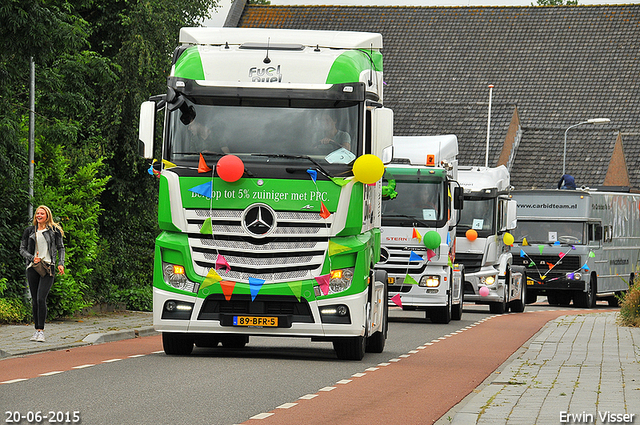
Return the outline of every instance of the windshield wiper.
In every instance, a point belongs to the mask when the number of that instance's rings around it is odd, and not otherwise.
[[[277,158],[303,159],[309,160],[313,164],[319,169],[315,171],[319,171],[323,174],[328,178],[332,178],[332,176],[316,161],[312,158],[306,155],[301,155],[279,154],[255,154],[255,153],[250,156],[259,156]]]
[[[421,220],[415,217],[403,214],[387,214],[383,213],[382,216],[384,218],[406,218],[411,220],[422,225],[424,227],[434,227]]]

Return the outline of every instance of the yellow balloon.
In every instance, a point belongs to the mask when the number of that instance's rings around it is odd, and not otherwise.
[[[514,241],[514,237],[509,233],[505,233],[503,236],[503,240],[506,245],[513,245]]]
[[[372,184],[381,179],[384,173],[384,165],[381,160],[381,159],[374,155],[370,154],[366,154],[357,158],[353,166],[353,172],[355,179],[365,184]]]

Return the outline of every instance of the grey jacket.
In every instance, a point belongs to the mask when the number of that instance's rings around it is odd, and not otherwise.
[[[47,242],[49,253],[54,264],[64,266],[65,252],[62,235],[60,231],[54,228],[48,228],[43,234]],[[20,248],[20,254],[25,258],[27,267],[33,260],[35,255],[36,239],[36,226],[29,226],[24,231],[22,237]],[[53,270],[58,270],[55,266]],[[58,257],[57,264],[56,261],[56,257]]]

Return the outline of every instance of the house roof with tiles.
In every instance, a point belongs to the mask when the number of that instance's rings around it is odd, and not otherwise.
[[[488,122],[489,85],[493,85],[492,96],[489,166],[505,163],[504,146],[514,122],[519,130],[511,142],[510,166],[513,185],[520,189],[536,187],[554,187],[562,174],[564,137],[567,132],[566,171],[575,176],[578,184],[592,187],[603,186],[606,175],[619,174],[614,181],[623,181],[626,174],[631,188],[639,188],[640,120],[640,5],[525,7],[305,6],[245,5],[243,0],[236,0],[224,26],[361,31],[380,32],[383,36],[385,105],[394,110],[396,135],[457,134],[460,145],[459,164],[464,165],[484,165]],[[611,118],[611,123],[600,125],[585,124],[566,131],[570,126],[599,117]],[[623,151],[624,158],[611,161]]]

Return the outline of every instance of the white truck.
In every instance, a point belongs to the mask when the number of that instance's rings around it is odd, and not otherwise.
[[[457,161],[458,149],[457,137],[453,135],[435,136],[393,136],[394,153],[392,163],[387,166],[384,177],[381,238],[382,238],[381,260],[375,268],[388,273],[389,293],[389,304],[401,306],[403,310],[425,310],[425,317],[436,323],[449,323],[451,319],[460,320],[462,315],[462,268],[453,263],[455,255],[454,246],[456,225],[462,205],[462,191],[457,182],[458,165]]]
[[[153,285],[154,328],[161,333],[166,354],[188,355],[195,346],[243,348],[252,336],[303,337],[332,343],[338,358],[360,360],[366,352],[383,352],[387,333],[387,289],[385,273],[373,271],[380,257],[381,177],[384,170],[383,156],[391,160],[393,121],[392,110],[383,107],[382,35],[373,33],[266,29],[210,28],[182,28],[175,52],[166,94],[153,97],[141,106],[140,137],[145,157],[152,158],[156,110],[164,113],[162,156],[148,171],[159,176],[158,220],[161,232],[156,240]],[[355,170],[359,159],[365,158],[360,174]]]
[[[509,311],[524,312],[526,300],[526,273],[524,267],[514,265],[510,246],[503,241],[516,226],[516,202],[511,199],[510,175],[506,167],[502,166],[495,167],[459,166],[458,180],[464,191],[464,208],[457,228],[456,247],[456,261],[464,265],[464,300],[478,304],[488,304],[491,312],[495,314],[501,314]]]
[[[607,187],[600,189],[557,190],[549,189],[513,191],[513,198],[518,201],[517,213],[518,227],[514,230],[515,243],[512,249],[515,262],[527,268],[527,302],[534,302],[538,295],[546,296],[549,304],[566,306],[573,302],[576,307],[593,308],[598,298],[606,299],[610,305],[617,305],[619,295],[628,290],[640,268],[640,194],[614,191]]]

